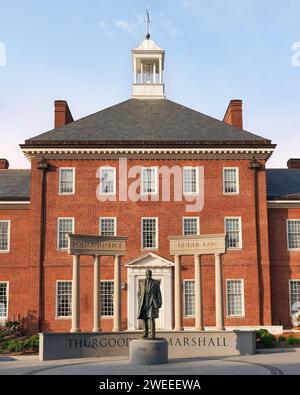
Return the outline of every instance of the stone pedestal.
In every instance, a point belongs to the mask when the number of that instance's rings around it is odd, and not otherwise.
[[[140,344],[142,348],[148,348],[153,340],[148,340],[142,339],[143,334],[140,332],[127,332],[103,332],[95,333],[91,332],[71,333],[50,333],[40,334],[40,344],[39,348],[41,361],[82,358],[111,357],[120,356],[129,357],[130,345],[133,342]],[[162,332],[158,331],[157,335],[166,339],[168,346],[168,356],[171,358],[205,358],[218,357],[222,358],[232,356],[251,355],[255,353],[256,347],[256,336],[255,331],[246,330],[242,331],[215,331],[180,331]],[[272,327],[277,329],[277,333],[282,333],[282,327]],[[161,342],[159,338],[153,341]],[[144,355],[144,351],[140,353]]]
[[[130,344],[130,360],[131,364],[136,365],[156,365],[168,363],[168,344],[167,340],[163,339],[139,339],[137,340],[132,340]]]

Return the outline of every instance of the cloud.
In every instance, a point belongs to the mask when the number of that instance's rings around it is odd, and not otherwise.
[[[109,37],[113,37],[114,35],[113,31],[110,26],[109,24],[102,20],[100,22],[99,20],[98,27]]]
[[[137,27],[135,23],[131,23],[125,20],[121,19],[116,19],[114,23],[114,25],[115,27],[124,31],[128,33],[132,33],[136,31]]]
[[[194,0],[179,0],[181,5],[185,8],[191,8],[194,4]]]
[[[141,14],[136,14],[136,22],[131,22],[127,20],[119,18],[116,19],[112,22],[108,22],[101,20],[98,23],[98,27],[109,37],[115,37],[117,31],[121,31],[131,35],[137,36],[135,35],[142,33],[142,27],[145,23]],[[162,26],[170,36],[175,37],[182,34],[180,28],[172,22],[168,20],[162,23]],[[163,14],[158,17],[162,18]]]
[[[6,65],[6,47],[4,43],[0,42],[0,66],[1,66],[5,67]]]
[[[138,23],[144,26],[145,22],[145,16],[143,14],[139,13],[137,13],[136,16]]]
[[[172,22],[168,21],[165,24],[165,28],[169,34],[170,35],[174,37],[180,35],[181,35],[181,30],[177,27],[179,26],[174,25]]]

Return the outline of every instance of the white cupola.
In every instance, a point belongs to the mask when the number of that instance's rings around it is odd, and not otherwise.
[[[165,99],[164,90],[163,75],[165,51],[157,46],[154,41],[150,39],[150,35],[148,32],[145,39],[137,48],[132,50],[132,65],[134,73],[133,92],[132,97],[136,99]]]

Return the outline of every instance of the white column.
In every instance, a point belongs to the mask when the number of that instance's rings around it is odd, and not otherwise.
[[[194,260],[195,266],[195,329],[200,331],[204,330],[203,321],[203,316],[202,295],[202,290],[201,269],[201,259],[200,255],[195,255],[195,262]]]
[[[100,256],[95,256],[94,265],[94,296],[94,313],[93,315],[94,319],[93,328],[92,332],[100,332],[101,330],[100,317],[100,302],[101,304],[100,295],[100,280],[99,276],[100,272]]]
[[[174,286],[175,294],[175,326],[174,330],[177,331],[181,331],[183,330],[182,319],[182,299],[181,278],[181,257],[179,256],[175,256],[175,282]]]
[[[156,63],[154,60],[153,73],[153,82],[155,85],[156,81]]]
[[[141,84],[143,84],[144,83],[143,78],[143,63],[141,60]]]
[[[221,331],[225,330],[224,326],[223,307],[223,296],[222,277],[221,256],[221,254],[215,254],[215,285],[216,317],[216,329]]]
[[[137,62],[135,56],[134,58],[134,84],[138,83],[137,82]]]
[[[159,58],[159,83],[162,84],[162,60],[163,59]]]
[[[81,332],[80,327],[80,256],[78,255],[74,255],[73,258],[73,270],[72,291],[72,327],[70,332]]]
[[[121,330],[121,292],[120,271],[120,258],[119,256],[115,256],[114,267],[114,319],[113,332],[117,332]]]

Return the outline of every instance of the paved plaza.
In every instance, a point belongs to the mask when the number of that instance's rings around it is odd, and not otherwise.
[[[131,366],[127,357],[103,358],[93,358],[77,360],[67,360],[40,362],[37,356],[9,357],[0,356],[0,375],[111,375],[300,375],[300,351],[292,351],[290,352],[278,353],[258,354],[249,356],[233,357],[218,359],[205,359],[201,358],[189,359],[170,359],[169,363],[165,365],[141,367]]]

